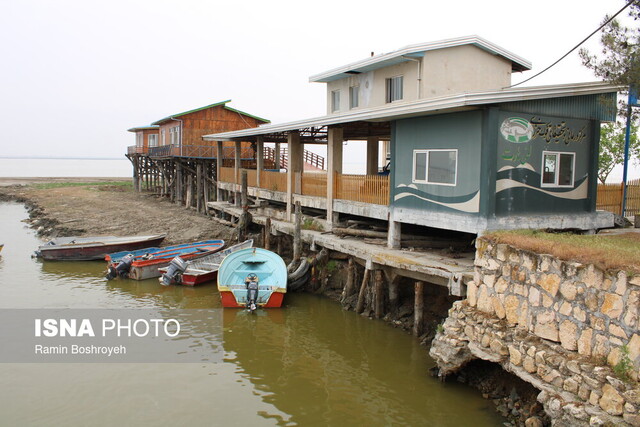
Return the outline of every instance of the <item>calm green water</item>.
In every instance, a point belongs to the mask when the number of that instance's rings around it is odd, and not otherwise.
[[[223,310],[221,318],[225,360],[219,363],[149,364],[0,364],[0,425],[298,425],[328,425],[495,426],[503,423],[488,402],[480,398],[477,392],[459,384],[443,384],[427,375],[433,363],[413,337],[382,322],[365,319],[351,312],[342,311],[338,304],[321,297],[303,294],[288,294],[284,309],[264,311],[256,317],[237,310]],[[42,262],[29,257],[40,242],[21,221],[28,216],[20,204],[0,203],[0,242],[6,243],[0,259],[0,308],[152,308],[157,309],[220,308],[219,298],[212,284],[196,287],[161,287],[155,279],[139,282],[124,280],[107,282],[102,276],[103,262]],[[198,336],[187,337],[197,343]]]

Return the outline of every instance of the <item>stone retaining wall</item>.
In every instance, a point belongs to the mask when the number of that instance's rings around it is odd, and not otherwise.
[[[640,389],[637,382],[640,364],[640,337],[639,326],[640,276],[629,277],[625,271],[605,272],[593,266],[559,260],[549,255],[540,255],[501,244],[494,244],[485,239],[478,239],[474,280],[467,286],[467,299],[454,304],[444,325],[444,329],[434,340],[431,352],[443,375],[453,372],[471,360],[477,358],[494,361],[542,391],[538,398],[557,425],[609,422],[640,426]],[[631,378],[626,382],[621,381],[612,368],[627,361],[630,367],[623,372]]]

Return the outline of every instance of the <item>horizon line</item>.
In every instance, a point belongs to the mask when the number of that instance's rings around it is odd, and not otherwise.
[[[83,157],[61,156],[36,156],[20,155],[16,155],[6,156],[0,155],[0,159],[32,159],[55,160],[125,160],[126,157]]]

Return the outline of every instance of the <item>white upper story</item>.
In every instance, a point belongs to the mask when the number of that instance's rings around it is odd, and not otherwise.
[[[364,108],[368,108],[468,92],[498,90],[510,86],[512,72],[531,70],[530,62],[488,41],[476,36],[464,37],[408,46],[392,52],[375,56],[309,77],[310,82],[327,82],[327,114],[337,114]]]

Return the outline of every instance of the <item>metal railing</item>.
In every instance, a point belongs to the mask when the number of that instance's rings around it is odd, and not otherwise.
[[[135,145],[133,146],[128,146],[127,149],[127,153],[128,155],[137,154],[146,154],[147,152],[148,151],[144,148],[146,147],[140,147]]]

